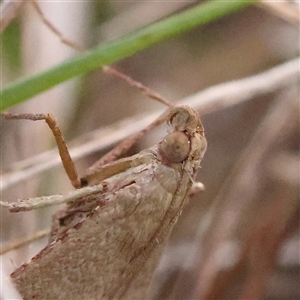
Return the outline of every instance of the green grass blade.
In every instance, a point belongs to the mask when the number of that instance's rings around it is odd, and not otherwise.
[[[117,40],[104,43],[69,60],[44,72],[28,78],[16,80],[3,89],[1,93],[0,110],[6,109],[38,94],[52,87],[76,76],[85,74],[91,71],[130,56],[139,51],[179,34],[196,26],[208,23],[225,15],[242,8],[254,2],[255,1],[224,1],[217,0],[204,3],[182,13],[171,17],[167,19],[146,27],[126,36],[122,37]]]

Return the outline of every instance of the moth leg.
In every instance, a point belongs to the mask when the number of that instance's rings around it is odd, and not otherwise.
[[[51,114],[20,114],[2,113],[1,115],[6,119],[11,119],[30,120],[32,121],[45,120],[45,121],[51,130],[55,138],[56,142],[63,165],[66,172],[70,180],[72,185],[76,188],[81,188],[81,182],[78,176],[75,166],[61,132],[54,118]]]

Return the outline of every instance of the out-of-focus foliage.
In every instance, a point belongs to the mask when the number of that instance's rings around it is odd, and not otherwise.
[[[296,79],[288,87],[255,97],[248,101],[206,114],[202,118],[208,141],[208,149],[197,179],[206,185],[206,191],[192,198],[179,220],[152,285],[152,299],[266,299],[270,300],[299,299],[300,266],[299,257],[299,102],[299,84]],[[163,41],[116,63],[114,67],[138,80],[173,101],[179,101],[183,98],[215,85],[253,75],[281,64],[297,56],[299,52],[299,26],[280,13],[291,3],[281,1],[281,12],[274,14],[265,6],[251,6],[201,26],[197,26],[177,37]],[[13,108],[22,112],[49,112],[54,113],[68,138],[88,134],[91,130],[116,122],[140,112],[161,108],[125,83],[99,71],[91,73],[74,84],[74,88],[65,92],[61,90],[26,102],[26,106]],[[128,33],[126,29],[136,30],[158,21],[157,14],[165,12],[163,19],[191,8],[197,2],[171,8],[176,2],[99,2],[88,2],[87,8],[76,10],[78,3],[74,2],[62,13],[58,15],[58,7],[51,15],[51,4],[40,3],[44,12],[65,35],[83,46],[113,39]],[[1,123],[1,151],[3,172],[21,169],[21,165],[11,163],[29,156],[34,156],[54,141],[47,130],[37,133],[32,127],[40,129],[45,125],[35,123],[29,130],[24,123],[17,128],[19,123]],[[1,195],[7,200],[65,192],[72,189],[63,171],[56,168],[39,177],[8,189]],[[49,225],[51,212],[42,210],[33,214],[6,215],[1,211],[2,237],[7,240]],[[45,31],[35,47],[31,47],[29,53],[42,65],[67,46],[54,44],[58,39]],[[43,25],[38,20],[33,27],[32,12],[23,11],[20,35],[30,28],[31,35],[37,36]],[[158,142],[165,132],[155,131],[132,150],[134,152]],[[104,153],[100,151],[76,163],[81,173]],[[16,255],[11,254],[16,266],[28,260],[34,253],[23,249]],[[75,23],[88,30],[76,37],[77,30]],[[71,15],[76,13],[76,21],[62,21]],[[49,53],[36,51],[46,44]],[[31,72],[34,66],[31,62],[23,72]],[[30,42],[28,37],[22,40],[22,49]],[[50,102],[57,105],[49,107]]]
[[[21,61],[21,47],[20,49],[21,44],[20,37],[21,39],[20,26],[20,22],[18,21],[13,21],[8,27],[1,36],[2,52],[2,60],[1,64],[3,69],[4,65],[5,65],[5,69],[8,70],[10,69],[14,73],[18,71],[20,67]]]

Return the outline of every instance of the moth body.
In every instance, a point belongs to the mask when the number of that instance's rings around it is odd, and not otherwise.
[[[170,133],[162,142],[131,157],[121,159],[104,166],[100,171],[88,173],[81,181],[89,186],[73,192],[82,194],[76,198],[72,193],[61,197],[61,201],[66,202],[66,207],[53,215],[49,245],[28,262],[11,274],[11,278],[24,299],[145,299],[148,286],[159,260],[165,244],[191,192],[197,172],[206,149],[206,141],[202,124],[197,114],[190,107],[176,107],[169,116]],[[171,153],[173,149],[177,150],[175,154]],[[10,207],[17,207],[16,203]]]

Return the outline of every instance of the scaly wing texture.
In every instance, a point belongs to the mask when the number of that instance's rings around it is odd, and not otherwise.
[[[107,193],[99,193],[99,203],[83,221],[71,228],[37,255],[29,262],[14,272],[11,276],[18,289],[25,299],[97,299],[130,298],[134,297],[142,299],[145,295],[147,287],[157,264],[165,242],[171,231],[175,222],[179,215],[188,190],[190,186],[190,178],[181,169],[181,164],[172,168],[163,165],[153,156],[148,162],[109,178],[105,181],[107,185]],[[166,176],[162,185],[162,176]]]

